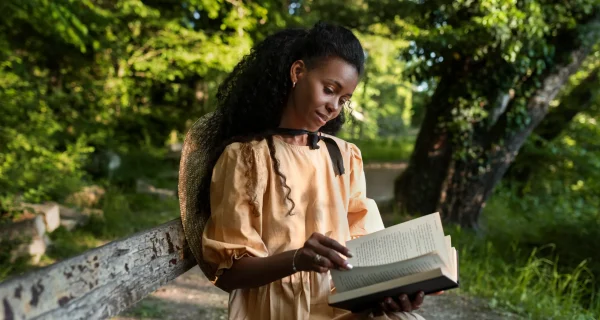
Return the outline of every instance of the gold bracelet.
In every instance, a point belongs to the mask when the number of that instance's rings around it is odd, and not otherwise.
[[[296,250],[293,256],[292,266],[293,270],[294,273],[298,272],[297,271],[295,264],[295,259],[297,252],[302,248],[300,248]]]

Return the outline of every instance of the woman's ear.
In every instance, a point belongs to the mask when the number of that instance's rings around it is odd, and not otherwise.
[[[293,83],[297,83],[306,73],[306,66],[303,60],[296,60],[292,65],[290,69],[290,79]]]

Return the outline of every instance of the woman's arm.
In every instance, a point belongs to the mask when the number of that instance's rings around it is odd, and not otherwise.
[[[242,289],[258,287],[262,286],[274,281],[293,274],[292,261],[295,250],[292,250],[275,255],[263,258],[255,257],[245,257],[235,261],[230,269],[224,270],[223,274],[217,279],[216,286],[230,293],[233,289]]]
[[[352,256],[347,248],[343,246],[336,241],[319,233],[313,233],[310,238],[306,241],[303,247],[296,250],[292,250],[271,256],[262,258],[258,257],[245,257],[235,261],[230,269],[225,270],[216,283],[218,287],[230,293],[234,289],[256,288],[288,276],[295,273],[294,268],[298,271],[313,271],[323,273],[328,271],[333,268],[339,268],[348,270],[352,268],[340,254],[347,256]]]

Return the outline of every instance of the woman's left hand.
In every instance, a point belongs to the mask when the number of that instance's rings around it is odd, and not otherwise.
[[[385,312],[411,312],[419,309],[423,302],[425,294],[421,290],[415,297],[411,302],[410,298],[405,294],[403,294],[398,297],[393,298],[389,297],[383,301],[379,303],[379,308],[374,312],[379,315]]]

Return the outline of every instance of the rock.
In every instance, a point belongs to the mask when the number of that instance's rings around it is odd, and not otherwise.
[[[88,186],[83,188],[79,191],[68,196],[65,202],[69,205],[72,205],[78,207],[93,207],[97,206],[104,195],[105,195],[106,191],[102,188],[96,185]]]
[[[62,205],[59,205],[60,211],[61,221],[61,225],[70,231],[77,227],[81,226],[88,222],[91,216],[95,216],[100,218],[103,217],[103,211],[99,209],[93,209],[87,208],[80,210]]]
[[[34,210],[36,214],[39,214],[43,216],[43,220],[45,224],[47,232],[52,232],[60,226],[60,217],[59,208],[58,204],[51,202],[40,204],[23,204],[24,209],[30,209]]]
[[[150,184],[146,181],[139,178],[136,182],[136,192],[139,193],[149,194],[156,195],[161,199],[173,198],[176,196],[176,192],[173,190],[158,188],[155,187]]]
[[[40,237],[33,238],[29,244],[23,244],[13,251],[12,258],[13,263],[16,259],[16,258],[24,254],[28,254],[31,258],[31,263],[36,264],[40,262],[41,258],[45,253],[47,248],[50,244],[49,238],[45,235]]]
[[[61,226],[65,228],[66,230],[71,231],[80,226],[81,226],[81,224],[78,220],[62,219],[61,222]]]
[[[50,243],[50,239],[46,236],[46,224],[43,215],[34,215],[16,222],[4,225],[0,228],[0,239],[15,244],[11,251],[11,261],[15,261],[19,257],[27,255],[31,256],[31,263],[38,263],[41,257],[45,252],[47,247]]]

